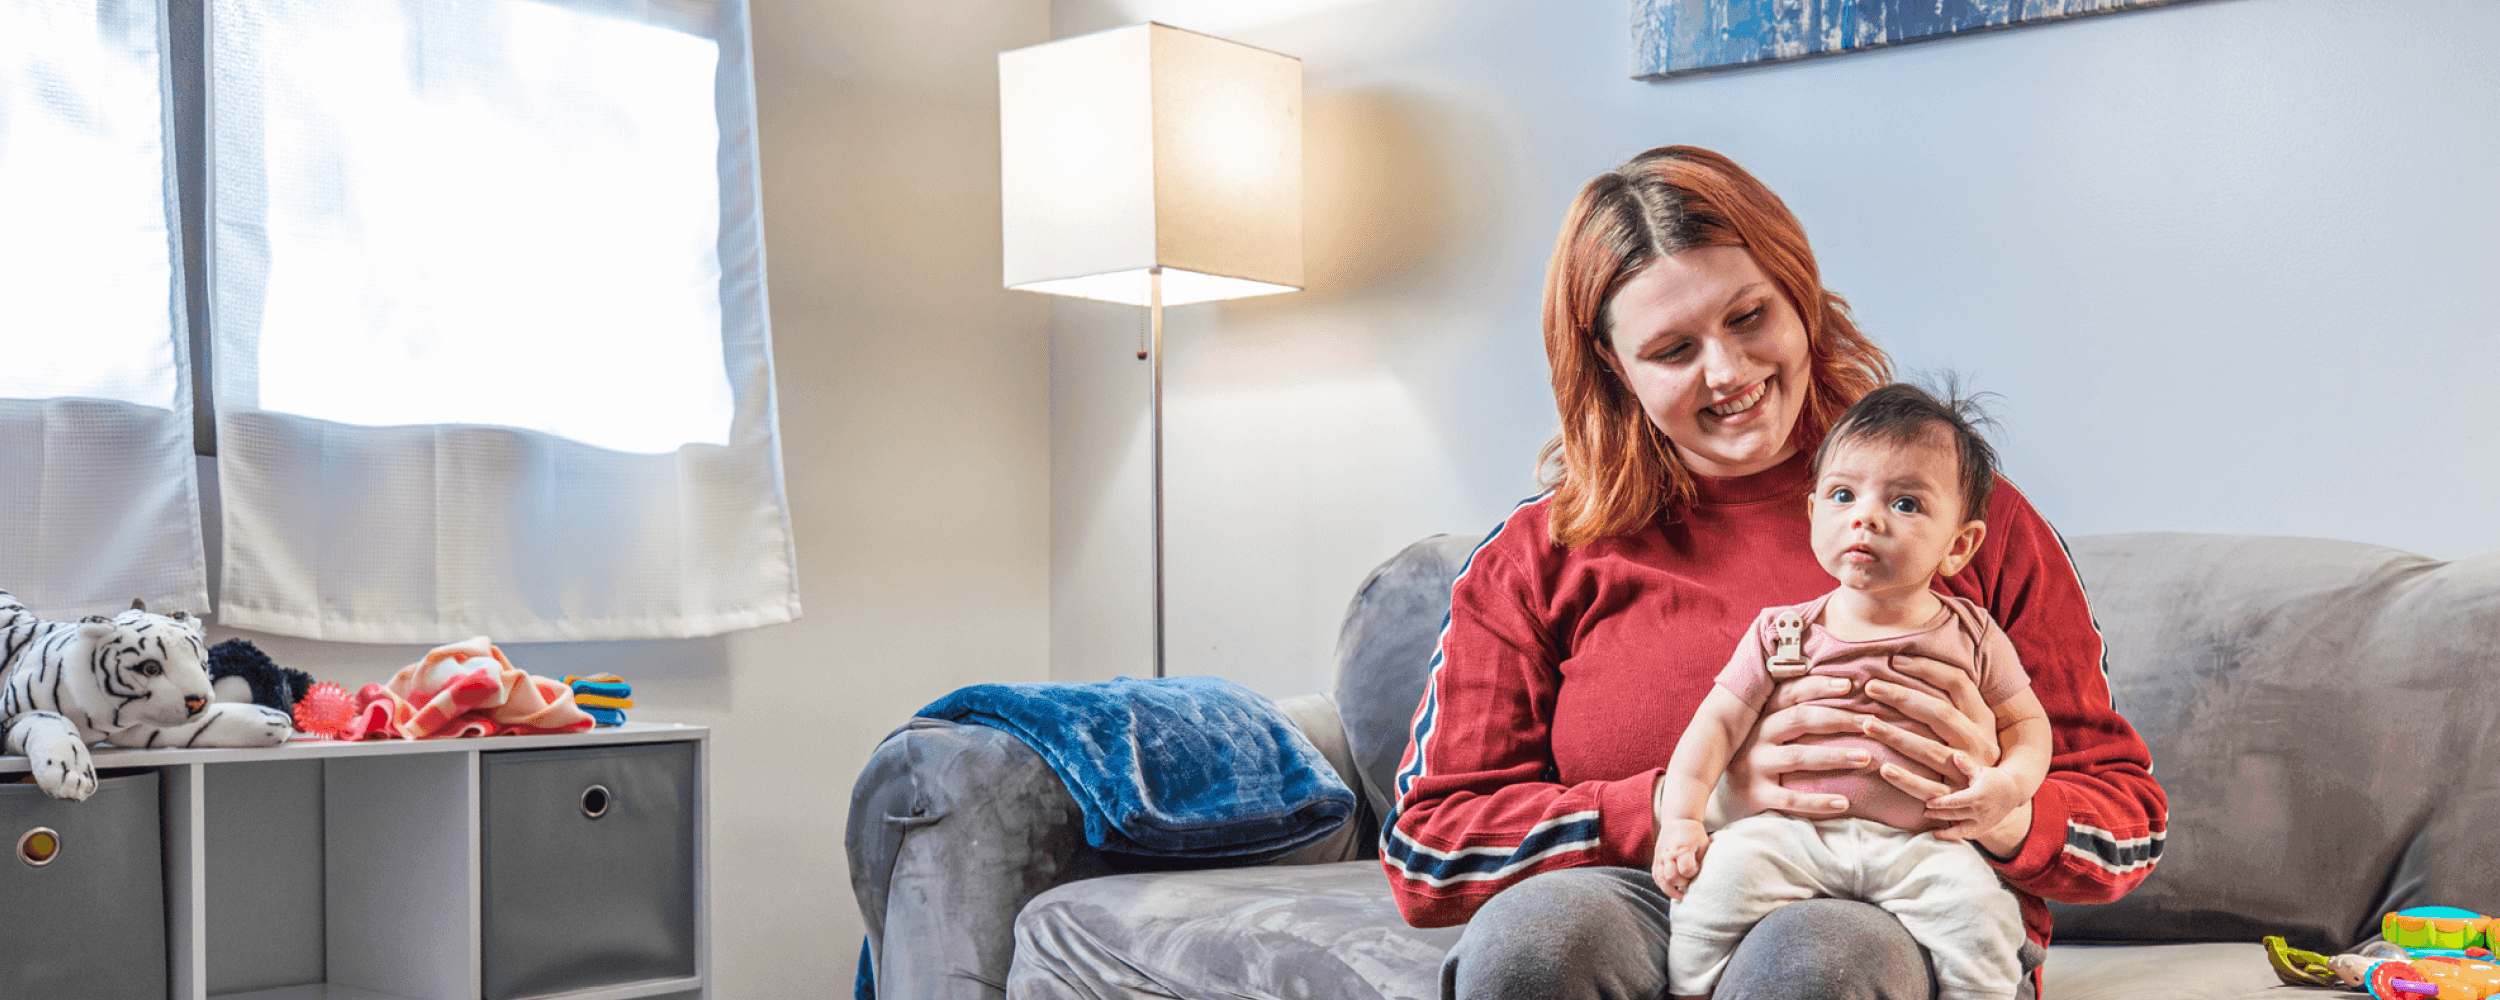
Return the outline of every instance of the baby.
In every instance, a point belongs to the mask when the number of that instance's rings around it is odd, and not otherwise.
[[[1683,734],[1655,794],[1660,840],[1654,874],[1675,900],[1669,956],[1670,990],[1680,998],[1709,995],[1738,940],[1762,917],[1791,901],[1828,895],[1863,900],[1890,910],[1930,954],[1944,1000],[2014,997],[2020,973],[2017,953],[2025,938],[2016,900],[1968,839],[1995,825],[2033,796],[2049,765],[2051,728],[2008,639],[1983,608],[1930,587],[1968,564],[1986,533],[1983,515],[1995,477],[1993,452],[1964,415],[1968,404],[1949,405],[1910,385],[1894,384],[1873,391],[1843,415],[1815,457],[1811,547],[1840,588],[1799,606],[1767,609],[1759,616]],[[1792,774],[1787,787],[1844,797],[1847,815],[1821,821],[1768,812],[1731,822],[1712,836],[1703,829],[1705,803],[1760,714],[1776,679],[1808,672],[1848,679],[1848,696],[1817,702],[1868,714],[1932,740],[1929,728],[1866,695],[1868,682],[1917,683],[1890,665],[1896,654],[1929,658],[1967,670],[1995,717],[2001,751],[1993,767],[1959,752],[1952,759],[1967,787],[1922,801],[1880,776],[1892,768],[1949,787],[1953,783],[1877,741],[1861,736],[1805,737],[1869,752],[1872,763],[1857,771]]]

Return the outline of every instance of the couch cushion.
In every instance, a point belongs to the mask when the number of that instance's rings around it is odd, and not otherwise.
[[[1400,919],[1377,861],[1356,861],[1337,864],[1118,875],[1062,885],[1031,900],[1017,920],[1015,957],[1006,992],[1019,997],[1387,998],[1421,1000],[1438,996],[1439,963],[1463,928],[1414,929]]]
[[[1480,539],[1443,533],[1413,543],[1373,571],[1358,589],[1347,610],[1337,648],[1336,698],[1345,726],[1347,740],[1361,769],[1375,817],[1389,814],[1394,775],[1409,742],[1409,731],[1428,676],[1430,660],[1448,612],[1450,585]]]
[[[1341,864],[1110,876],[1064,885],[1035,898],[1018,920],[1015,966],[1009,977],[1009,995],[1034,998],[1081,997],[1097,1000],[1125,997],[1239,998],[1437,998],[1439,963],[1464,928],[1413,929],[1399,920],[1376,861]],[[2350,993],[2279,986],[2259,945],[2251,943],[2052,946],[2044,973],[2045,995],[2055,1000],[2327,1000]]]
[[[2353,542],[2256,536],[2143,534],[2077,538],[2072,548],[2108,646],[2107,665],[2117,706],[2145,738],[2170,804],[2168,835],[2156,872],[2124,900],[2100,907],[2055,907],[2060,941],[2250,941],[2280,933],[2302,947],[2336,951],[2370,935],[2384,909],[2427,903],[2473,906],[2500,903],[2500,865],[2489,851],[2500,835],[2500,769],[2490,764],[2500,744],[2500,553],[2447,562]]]
[[[2353,996],[2342,991],[2281,986],[2271,970],[2261,945],[2250,943],[2209,943],[2199,944],[2052,947],[2043,974],[2043,994],[2053,1000],[2323,1000]]]

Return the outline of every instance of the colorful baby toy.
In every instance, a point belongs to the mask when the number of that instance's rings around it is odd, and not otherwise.
[[[2449,956],[2428,956],[2409,961],[2388,959],[2368,962],[2357,970],[2367,991],[2377,1000],[2484,1000],[2500,993],[2500,966],[2487,961]]]
[[[293,713],[296,729],[307,737],[328,740],[344,740],[349,737],[356,713],[356,702],[339,684],[324,681],[313,684],[302,699],[296,703]]]
[[[2390,912],[2382,917],[2382,938],[2404,948],[2413,956],[2442,955],[2459,957],[2489,957],[2493,950],[2491,931],[2494,918],[2455,907],[2425,906]],[[2483,953],[2479,956],[2472,954],[2477,950]]]
[[[2417,907],[2389,913],[2382,918],[2382,942],[2369,945],[2366,954],[2346,954],[2330,957],[2290,948],[2280,936],[2264,938],[2270,961],[2281,980],[2290,985],[2343,986],[2370,993],[2375,1000],[2489,1000],[2500,995],[2500,965],[2493,962],[2493,918],[2454,907]]]
[[[634,707],[631,686],[615,673],[603,673],[589,676],[567,676],[563,679],[572,691],[576,705],[592,717],[598,726],[622,726],[626,720],[624,710]]]

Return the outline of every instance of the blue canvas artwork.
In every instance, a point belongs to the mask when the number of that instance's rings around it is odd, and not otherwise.
[[[1632,0],[1635,78],[1661,79],[2099,14],[2165,6],[2192,0]]]

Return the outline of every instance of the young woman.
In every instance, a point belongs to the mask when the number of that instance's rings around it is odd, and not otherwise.
[[[1543,455],[1550,493],[1523,504],[1481,544],[1453,586],[1451,611],[1397,782],[1398,803],[1383,838],[1383,862],[1405,917],[1417,926],[1470,925],[1444,965],[1444,993],[1459,997],[1647,997],[1664,993],[1670,902],[1648,874],[1656,847],[1653,789],[1685,725],[1760,608],[1804,601],[1831,587],[1809,546],[1807,460],[1836,416],[1889,376],[1889,363],[1824,287],[1800,225],[1775,195],[1730,160],[1703,149],[1665,146],[1587,183],[1567,215],[1548,274],[1543,329],[1563,431]],[[2029,941],[2045,947],[2051,925],[2042,898],[2099,903],[2125,894],[2158,858],[2166,806],[2143,743],[2111,706],[2098,634],[2061,541],[2012,484],[1999,481],[1988,508],[1989,534],[1973,561],[1939,586],[1987,609],[2013,641],[2054,728],[2052,770],[2029,804],[1974,840],[2020,894]],[[1814,703],[1846,682],[1811,676],[1782,683],[1769,700],[1754,741],[1729,767],[1732,815],[1774,809],[1806,817],[1839,816],[1846,803],[1784,788],[1782,774],[1867,767],[1853,751],[1793,741],[1812,734],[1866,733],[1946,776],[1957,751],[1991,764],[1999,751],[1992,717],[1966,673],[1908,658],[1893,665],[1928,687],[1875,685],[1866,693],[1925,725],[1937,739]],[[1935,990],[1923,953],[1893,917],[1866,903],[1817,899],[1780,909],[1739,945],[1715,996],[1926,998]],[[1949,788],[1895,767],[1880,776],[1923,800]],[[2026,947],[2026,972],[2046,954]]]

